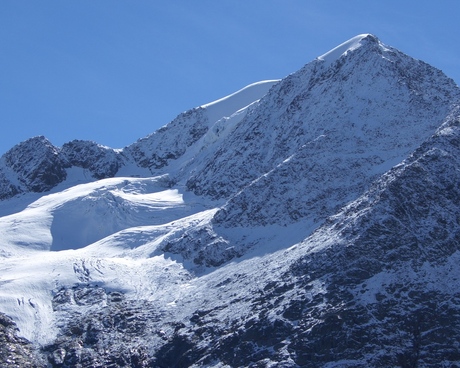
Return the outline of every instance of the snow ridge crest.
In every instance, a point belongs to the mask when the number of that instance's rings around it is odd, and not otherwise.
[[[377,37],[371,34],[360,34],[348,40],[327,52],[317,58],[317,60],[323,61],[327,65],[331,64],[342,56],[357,49],[367,42],[375,44],[381,44]]]

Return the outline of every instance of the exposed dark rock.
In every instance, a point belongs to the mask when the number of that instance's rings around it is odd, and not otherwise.
[[[0,366],[6,368],[20,367],[31,368],[40,368],[45,366],[44,362],[36,351],[36,348],[30,342],[23,338],[18,336],[19,331],[14,321],[4,314],[0,312]]]
[[[6,193],[2,196],[10,196],[20,192],[28,191],[39,192],[48,191],[66,178],[66,173],[62,159],[60,158],[58,149],[51,144],[45,137],[40,136],[30,139],[15,146],[2,156],[6,167],[2,169],[5,175],[7,171],[16,176],[19,185],[10,182],[8,194]]]
[[[148,136],[127,147],[125,150],[126,154],[130,154],[139,166],[153,170],[157,170],[167,166],[170,162],[179,158],[185,153],[186,149],[196,142],[208,131],[209,122],[202,108],[198,108],[187,111],[181,114],[170,123]]]
[[[161,340],[156,331],[154,324],[161,317],[155,310],[155,306],[143,301],[142,306],[134,301],[126,301],[122,292],[107,292],[102,288],[90,285],[78,285],[71,288],[63,288],[56,293],[53,299],[53,304],[55,311],[68,314],[68,323],[64,326],[55,343],[44,347],[43,351],[52,367],[66,367],[70,368],[76,366],[88,368],[93,367],[152,367],[153,359],[149,346],[152,335]],[[89,313],[81,314],[80,307],[92,307]]]
[[[102,146],[94,142],[78,140],[74,140],[63,145],[61,151],[61,155],[67,166],[74,166],[89,170],[94,178],[100,179],[112,177],[116,174],[121,165],[121,161],[120,154],[108,147]]]

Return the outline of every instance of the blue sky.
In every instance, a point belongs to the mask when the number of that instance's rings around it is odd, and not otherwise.
[[[57,146],[74,139],[92,140],[114,148],[121,148],[154,131],[174,118],[183,111],[217,99],[259,80],[283,78],[330,49],[358,34],[373,33],[385,43],[441,69],[460,85],[460,21],[460,0],[425,1],[297,0],[175,0],[43,0],[1,0],[0,9],[0,155],[19,142],[36,135],[44,135]]]

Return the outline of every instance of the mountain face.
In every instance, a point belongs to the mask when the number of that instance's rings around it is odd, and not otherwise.
[[[0,338],[3,342],[0,352],[1,366],[72,367],[432,367],[460,365],[460,268],[460,88],[440,71],[385,44],[372,35],[359,35],[331,50],[280,81],[258,82],[222,99],[183,113],[166,126],[125,148],[116,150],[91,142],[73,141],[56,148],[45,137],[35,137],[14,147],[0,158]]]

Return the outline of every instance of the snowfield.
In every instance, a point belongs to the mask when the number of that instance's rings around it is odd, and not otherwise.
[[[161,178],[113,178],[78,185],[59,192],[43,196],[18,213],[2,217],[0,223],[2,238],[2,250],[0,303],[4,312],[16,320],[21,329],[21,334],[30,340],[42,344],[54,339],[56,332],[51,302],[53,293],[62,286],[84,283],[96,283],[109,289],[122,290],[136,298],[141,295],[158,300],[160,294],[165,306],[176,300],[170,286],[190,277],[182,264],[162,254],[158,248],[163,240],[202,222],[209,222],[216,210],[198,212],[193,204],[186,204],[177,189],[164,189]]]

